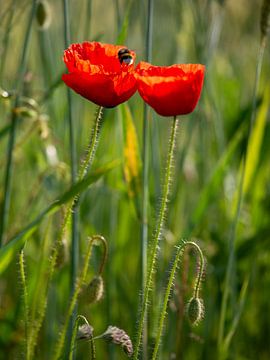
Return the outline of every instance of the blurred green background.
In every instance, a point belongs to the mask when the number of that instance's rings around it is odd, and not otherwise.
[[[152,64],[167,65],[178,63],[201,63],[206,65],[205,83],[200,101],[194,113],[181,117],[169,209],[160,251],[149,317],[149,345],[154,341],[160,306],[176,245],[184,238],[197,241],[204,253],[207,263],[201,295],[205,303],[205,319],[198,327],[192,328],[185,317],[185,304],[191,296],[196,263],[192,252],[187,252],[183,257],[168,310],[168,315],[159,359],[218,359],[218,330],[225,275],[228,262],[230,229],[234,216],[244,150],[246,146],[253,99],[256,68],[260,43],[260,12],[262,1],[226,0],[155,0],[154,5]],[[22,95],[38,101],[38,113],[29,113],[29,109],[19,118],[14,155],[11,202],[5,243],[26,226],[57,197],[70,187],[70,170],[66,87],[60,80],[65,68],[62,58],[64,42],[63,3],[59,0],[47,0],[45,27],[41,28],[34,21]],[[124,328],[134,341],[140,294],[140,222],[136,213],[136,203],[140,196],[140,190],[132,195],[123,170],[130,165],[124,155],[125,145],[123,129],[127,108],[123,105],[105,111],[100,141],[93,167],[97,170],[107,163],[118,160],[118,165],[82,194],[80,206],[80,267],[82,267],[88,236],[98,233],[108,239],[109,255],[104,274],[105,287],[104,298],[100,303],[88,306],[79,301],[79,313],[87,317],[97,336],[111,324]],[[247,174],[244,185],[244,197],[236,233],[234,265],[225,324],[225,336],[233,330],[225,358],[238,360],[255,359],[265,360],[270,358],[270,246],[270,144],[269,103],[270,55],[268,46],[265,51],[258,91],[256,95],[257,109],[247,164]],[[145,37],[147,18],[147,1],[70,0],[71,42],[94,41],[116,44],[119,34],[125,45],[137,52],[137,63],[145,58]],[[5,98],[2,92],[16,90],[16,82],[23,41],[32,4],[30,0],[0,0],[0,84],[2,95],[0,102],[0,169],[1,178],[0,201],[2,201],[7,142],[14,97]],[[0,359],[23,359],[24,328],[22,290],[18,270],[18,260],[16,256],[0,277]],[[52,217],[46,217],[27,242],[25,252],[30,311],[38,311],[40,293],[44,290],[47,278],[46,265],[63,216],[60,212]],[[62,263],[57,269],[50,287],[47,312],[38,340],[35,359],[50,359],[58,336],[59,326],[64,320],[69,299],[69,253],[70,234],[66,234],[67,256],[62,255]],[[160,202],[161,190],[171,119],[163,118],[151,111],[150,120],[149,226],[151,235]],[[96,106],[72,92],[77,159],[78,164],[83,156],[95,116]],[[136,130],[140,154],[142,148],[143,101],[137,93],[128,103]],[[126,359],[122,351],[99,340],[97,344],[97,359]],[[95,249],[90,266],[89,281],[97,271],[100,257],[99,251]],[[89,359],[89,344],[79,343],[77,347],[77,358]],[[241,289],[247,284],[247,293],[241,297]]]

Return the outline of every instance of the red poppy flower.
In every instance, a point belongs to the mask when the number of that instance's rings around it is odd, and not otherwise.
[[[133,63],[135,58],[135,53],[122,46],[98,43],[100,42],[84,42],[81,44],[72,44],[68,49],[64,51],[64,55],[63,59],[68,69],[69,73],[62,76],[63,81],[76,92],[98,105],[106,107],[113,107],[127,100],[133,95],[137,88],[136,80],[134,76],[134,67]]]
[[[183,114],[187,114],[193,111],[199,99],[203,83],[205,67],[199,64],[180,64],[167,67],[154,66],[145,62],[140,62],[136,69],[136,76],[138,84],[138,89],[141,96],[147,104],[154,108],[157,113],[163,116],[175,116]]]

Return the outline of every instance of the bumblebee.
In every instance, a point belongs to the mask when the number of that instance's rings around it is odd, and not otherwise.
[[[123,63],[129,65],[133,64],[133,57],[129,49],[127,48],[123,48],[119,50],[118,54],[118,58],[121,64]]]

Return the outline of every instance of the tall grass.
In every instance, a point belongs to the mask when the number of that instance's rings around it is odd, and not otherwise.
[[[2,245],[7,225],[10,204],[11,192],[11,182],[13,163],[13,154],[18,118],[17,111],[13,111],[19,106],[19,94],[22,92],[23,78],[25,74],[28,51],[29,46],[33,20],[35,15],[36,6],[37,0],[32,0],[32,8],[29,16],[29,20],[27,26],[23,45],[22,50],[21,59],[18,65],[17,75],[16,80],[16,90],[17,94],[15,97],[14,103],[12,108],[11,121],[7,151],[7,157],[5,173],[4,180],[4,186],[2,206],[0,226],[0,246]],[[8,18],[6,33],[9,34],[12,19],[12,15]],[[8,39],[8,35],[6,35],[4,42],[4,47],[3,52],[7,51]],[[1,60],[3,61],[1,69],[1,73],[3,70],[5,61],[5,57]],[[11,15],[14,11],[14,7],[11,8]]]
[[[1,236],[0,263],[0,359],[29,359],[68,358],[126,359],[125,352],[107,336],[108,344],[101,339],[109,325],[125,330],[133,342],[134,358],[187,359],[269,359],[269,241],[270,221],[269,156],[270,152],[269,103],[269,71],[270,61],[268,47],[269,1],[240,2],[205,0],[155,2],[93,1],[46,1],[50,14],[50,21],[42,32],[35,19],[36,1],[6,0],[0,8],[0,169]],[[180,140],[175,146],[173,176],[168,194],[165,160],[168,153],[167,129],[170,120],[162,118],[144,106],[142,99],[137,94],[118,109],[107,109],[103,116],[101,140],[99,144],[102,110],[84,99],[66,89],[61,80],[61,75],[65,70],[61,54],[71,41],[78,42],[84,40],[120,43],[136,51],[137,61],[147,60],[157,65],[169,65],[175,63],[205,63],[207,71],[202,96],[194,113],[181,118]],[[104,283],[104,297],[97,303],[86,304],[80,290],[98,274],[102,255],[98,246],[90,258],[90,243],[85,240],[99,233],[107,239],[109,252],[103,273]],[[186,305],[193,296],[201,266],[199,259],[190,252],[183,253],[181,246],[189,242],[202,248],[206,264],[202,277],[199,297],[205,304],[204,318],[195,328],[190,322]],[[94,354],[88,342],[75,339],[79,320],[93,327]],[[78,312],[69,351],[64,347],[70,317],[76,307]],[[170,201],[156,233],[156,214],[159,209],[166,209],[169,194]],[[264,6],[262,36],[260,41],[260,20],[262,2]],[[78,228],[70,226],[71,217],[77,217]],[[160,199],[163,185],[166,196]],[[154,243],[149,235],[154,232]],[[89,141],[89,128],[93,130]],[[151,264],[158,264],[154,271]]]
[[[143,156],[142,154],[143,169],[142,208],[142,216],[141,239],[141,270],[142,304],[148,301],[148,294],[145,293],[145,289],[147,278],[148,257],[147,255],[149,242],[148,244],[148,209],[149,193],[148,189],[149,183],[149,141],[150,143],[149,134],[150,110],[146,103],[144,105],[143,132]],[[153,22],[154,0],[147,0],[147,23],[145,37],[145,51],[146,61],[151,62],[152,60],[153,26]],[[145,323],[142,324],[143,328],[143,358],[147,359],[147,335],[148,331],[147,320],[147,313],[146,315]],[[139,328],[139,344],[141,334]],[[136,355],[136,349],[135,351],[135,357]]]

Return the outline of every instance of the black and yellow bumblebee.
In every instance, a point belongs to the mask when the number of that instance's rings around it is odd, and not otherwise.
[[[133,64],[133,62],[134,60],[130,50],[127,48],[123,48],[118,51],[118,58],[121,64],[123,63],[129,65]]]

